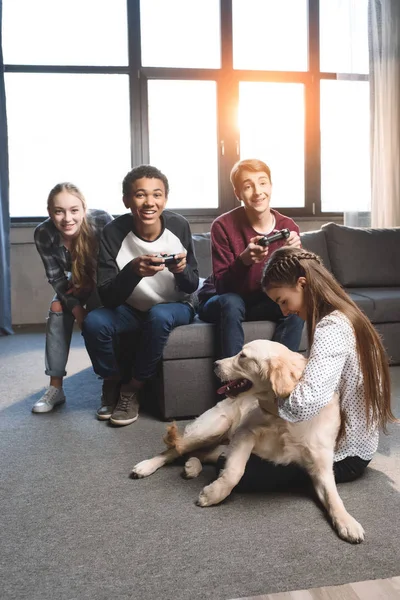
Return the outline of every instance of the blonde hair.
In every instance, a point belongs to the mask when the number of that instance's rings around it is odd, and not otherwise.
[[[302,249],[285,247],[275,251],[265,265],[261,284],[264,292],[276,287],[293,287],[297,284],[299,277],[304,277],[307,282],[305,289],[305,296],[307,320],[307,328],[309,344],[313,342],[316,325],[323,317],[335,310],[342,312],[349,320],[353,328],[356,340],[356,345],[364,383],[366,419],[369,426],[372,422],[385,431],[388,422],[398,422],[391,410],[391,387],[388,358],[380,337],[370,321],[347,294],[329,271],[323,266],[322,261],[316,254]]]
[[[71,258],[72,282],[78,291],[82,290],[91,290],[95,286],[96,278],[98,243],[94,229],[87,219],[87,208],[86,201],[81,191],[74,184],[67,182],[57,184],[50,192],[47,201],[47,208],[50,214],[53,207],[55,197],[61,192],[65,191],[75,196],[81,201],[84,211],[84,216],[79,231],[78,236],[72,240],[71,251]]]

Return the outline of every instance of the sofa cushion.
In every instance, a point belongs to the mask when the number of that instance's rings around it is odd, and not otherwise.
[[[372,299],[364,295],[363,296],[363,292],[369,288],[349,288],[345,290],[351,298],[364,313],[371,321],[374,314],[374,303]]]
[[[350,288],[346,290],[357,304],[366,314],[373,323],[393,323],[400,322],[400,287],[383,287],[381,288]]]
[[[214,342],[215,338],[215,325],[203,322],[196,315],[192,324],[178,327],[173,330],[169,336],[167,343],[164,349],[163,356],[163,360],[174,360],[186,358],[189,359],[210,357],[214,358],[215,352]],[[272,339],[276,325],[270,321],[247,321],[243,323],[244,336],[246,343],[255,339]],[[300,350],[304,351],[306,347],[306,338],[303,338]]]
[[[192,236],[194,248],[195,253],[198,264],[200,278],[207,278],[212,271],[211,252],[211,241],[210,232],[200,234],[193,234]]]
[[[163,356],[163,360],[174,360],[184,358],[192,358],[213,357],[214,353],[214,325],[205,323],[199,319],[196,314],[194,321],[189,325],[185,325],[177,327],[170,333],[167,343],[164,349]]]
[[[184,358],[191,358],[214,357],[215,353],[214,341],[215,331],[215,325],[203,322],[196,316],[192,324],[178,327],[173,330],[169,336],[163,355],[163,360],[174,360]],[[275,323],[268,321],[252,321],[243,323],[244,334],[246,342],[259,338],[264,339],[271,339],[275,329]]]
[[[348,287],[363,287],[400,286],[400,228],[380,229],[364,229],[348,227],[329,223],[321,228],[325,231],[332,272],[342,285]]]
[[[316,254],[321,258],[325,267],[330,271],[332,271],[329,257],[327,244],[325,232],[323,229],[313,231],[301,233],[301,239],[302,247],[307,250]]]

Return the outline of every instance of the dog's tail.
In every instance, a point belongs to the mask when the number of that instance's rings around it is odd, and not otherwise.
[[[180,449],[181,435],[178,429],[176,422],[175,421],[167,427],[167,432],[163,439],[164,442],[168,448],[175,448],[180,455]]]

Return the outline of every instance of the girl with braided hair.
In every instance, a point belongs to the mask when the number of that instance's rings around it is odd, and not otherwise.
[[[334,471],[336,483],[351,481],[361,476],[377,449],[379,428],[385,431],[388,423],[396,421],[391,409],[391,392],[388,359],[379,336],[371,323],[322,263],[321,259],[313,253],[299,248],[284,247],[275,251],[265,265],[261,283],[264,292],[279,305],[284,316],[294,314],[306,321],[309,344],[309,359],[301,379],[288,398],[278,398],[278,412],[280,417],[289,422],[299,422],[311,419],[331,400],[335,391],[339,392],[342,417],[342,426],[337,441],[334,458]],[[276,489],[280,487],[296,487],[305,485],[310,481],[308,475],[297,465],[275,465],[252,454],[244,475],[237,488],[243,491]]]
[[[103,227],[112,220],[111,216],[103,210],[87,210],[85,198],[79,189],[72,182],[58,183],[49,193],[47,204],[49,218],[37,226],[34,233],[35,244],[44,265],[47,278],[56,294],[52,300],[46,326],[46,346],[45,355],[46,375],[50,376],[50,385],[31,410],[35,413],[49,412],[57,405],[66,402],[62,386],[69,352],[74,322],[76,321],[80,329],[88,311],[100,305],[96,284],[97,259],[99,239]]]

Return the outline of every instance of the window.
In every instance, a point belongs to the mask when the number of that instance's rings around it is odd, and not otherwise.
[[[5,77],[8,129],[11,217],[22,219],[27,217],[42,218],[47,214],[47,199],[50,189],[59,182],[71,181],[82,190],[90,207],[103,208],[114,214],[121,212],[121,182],[131,165],[127,11],[125,0],[71,0],[64,2],[49,0],[4,0],[3,5],[3,50],[6,67]]]
[[[368,0],[320,0],[320,53],[321,71],[327,72],[367,74],[369,70],[368,47]]]
[[[189,206],[218,209],[218,170],[216,96],[216,81],[183,80],[149,80],[148,85],[149,151],[150,163],[158,166],[168,176],[171,186],[168,202],[169,208],[184,209]]]
[[[220,38],[220,22],[219,3],[213,0],[140,0],[141,62],[144,67],[212,68],[219,69],[221,65]]]
[[[320,0],[320,53],[321,71],[338,72],[337,79],[321,79],[320,94],[321,162],[321,212],[369,211],[371,200],[370,169],[370,139],[369,85],[366,77],[369,71],[368,46],[368,0]]]
[[[232,6],[233,14],[233,68],[243,70],[292,71],[307,71],[308,65],[307,40],[308,20],[308,0],[233,0]]]
[[[371,198],[370,183],[370,159],[369,128],[365,126],[369,121],[369,87],[367,81],[335,80],[321,81],[321,202],[323,211],[369,211]]]
[[[69,0],[65,2],[58,0],[3,0],[3,50],[5,63],[28,65],[75,65],[108,66],[128,65],[127,16],[125,0]]]
[[[10,191],[12,216],[17,217],[45,215],[48,192],[57,182],[72,181],[82,190],[90,206],[105,209],[114,214],[121,212],[121,181],[130,167],[129,102],[129,84],[128,75],[52,73],[6,73],[9,150]]]
[[[273,191],[271,199],[271,206],[280,207],[302,207],[304,203],[305,191],[304,171],[305,157],[304,153],[305,141],[304,129],[305,119],[304,85],[299,83],[239,82],[239,119],[240,141],[240,159],[251,157],[263,157],[271,170],[271,177],[273,181]]]
[[[366,210],[369,206],[369,110],[367,0],[70,0],[66,2],[47,0],[3,0],[3,52],[5,64],[10,164],[10,191],[11,217],[16,220],[44,218],[48,192],[57,182],[70,180],[83,190],[90,207],[100,207],[116,214],[125,211],[121,199],[121,182],[131,166],[150,162],[165,172],[171,184],[168,206],[192,219],[210,219],[237,206],[228,176],[234,163],[241,158],[258,157],[271,166],[273,185],[272,205],[293,217],[328,216],[348,208]]]

